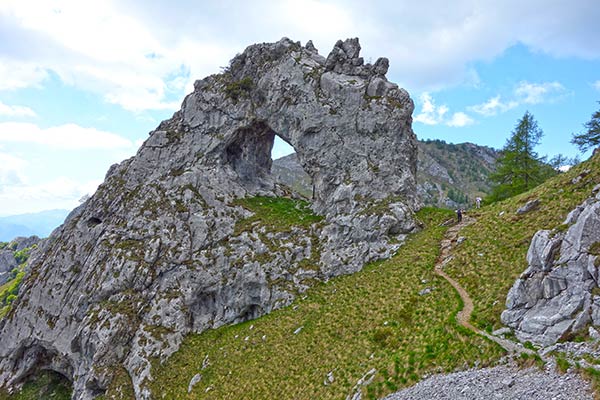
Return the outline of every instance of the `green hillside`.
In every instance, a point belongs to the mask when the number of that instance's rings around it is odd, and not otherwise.
[[[367,398],[377,398],[418,381],[427,372],[443,372],[474,365],[476,361],[481,365],[488,365],[503,355],[503,349],[455,324],[454,316],[461,306],[459,299],[451,286],[432,272],[439,252],[439,243],[446,229],[440,224],[454,215],[448,210],[424,209],[418,213],[427,228],[411,237],[394,258],[372,264],[355,274],[334,279],[309,290],[306,295],[288,307],[256,320],[188,336],[179,351],[164,364],[156,362],[151,386],[157,398],[181,399],[196,398],[202,392],[203,398],[228,399],[310,398],[329,399],[342,398],[351,393],[357,381],[372,369],[376,370],[373,381],[362,389]],[[189,382],[199,372],[203,377],[188,395]],[[436,288],[428,295],[419,295],[419,291],[428,287]],[[333,373],[333,382],[324,385],[329,373]],[[203,359],[208,359],[208,366],[202,370]]]
[[[418,214],[425,223],[425,229],[412,237],[394,258],[368,266],[361,272],[318,285],[291,306],[254,321],[188,336],[180,350],[163,365],[157,361],[153,372],[155,380],[151,385],[158,398],[195,398],[201,392],[204,398],[280,398],[286,392],[285,398],[343,398],[353,392],[356,383],[372,369],[376,371],[371,382],[361,388],[366,398],[377,398],[420,380],[425,373],[451,371],[473,365],[488,365],[499,359],[504,350],[484,339],[462,329],[455,322],[455,313],[461,306],[452,287],[432,273],[444,229],[439,223],[451,217],[451,212],[426,208]],[[591,188],[600,181],[600,157],[596,156],[530,192],[471,213],[478,221],[460,234],[468,238],[457,248],[454,260],[446,270],[469,291],[475,302],[474,322],[487,330],[499,327],[499,319],[508,289],[526,266],[525,257],[532,236],[538,229],[559,227],[569,211],[590,195]],[[533,198],[539,198],[542,204],[537,211],[521,215],[514,213],[518,207]],[[203,376],[188,395],[188,384],[195,374]],[[435,287],[431,294],[419,296],[418,292],[425,287]],[[583,172],[584,177],[576,184],[570,182]],[[202,360],[209,359],[209,365],[202,370]],[[326,381],[329,373],[333,375],[333,382]]]
[[[268,399],[273,398],[308,399],[342,399],[360,389],[364,398],[375,399],[419,381],[427,374],[495,364],[505,353],[498,345],[459,326],[455,317],[462,304],[453,287],[432,272],[446,228],[442,223],[454,217],[450,210],[426,208],[417,213],[424,226],[421,232],[412,235],[393,258],[366,266],[358,273],[333,279],[310,289],[290,306],[255,320],[187,336],[178,352],[163,363],[155,359],[150,385],[156,398],[177,399]],[[446,268],[446,272],[461,283],[473,298],[475,306],[472,322],[483,329],[490,330],[500,327],[499,319],[508,289],[526,266],[525,257],[532,235],[540,228],[559,228],[568,212],[590,195],[592,188],[600,182],[600,154],[567,172],[554,177],[538,188],[503,202],[468,212],[477,221],[460,232],[466,239],[454,249],[454,259]],[[121,375],[104,398],[130,398],[124,393],[131,393],[127,377]],[[534,197],[542,202],[538,210],[518,216],[516,209]],[[264,214],[270,203],[261,202],[260,214]],[[192,377],[202,376],[195,385],[190,385]],[[428,287],[431,293],[420,292]],[[21,399],[35,397],[12,396]]]

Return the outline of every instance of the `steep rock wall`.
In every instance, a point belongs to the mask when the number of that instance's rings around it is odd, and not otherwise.
[[[12,387],[39,369],[52,369],[70,378],[74,385],[74,399],[90,399],[110,391],[115,375],[124,370],[131,379],[137,398],[151,398],[145,383],[152,378],[150,360],[166,358],[176,350],[185,334],[255,318],[287,304],[312,282],[359,270],[367,262],[392,255],[405,235],[416,228],[411,211],[418,206],[415,194],[416,140],[411,128],[413,104],[407,92],[385,78],[389,62],[382,57],[373,65],[363,63],[357,38],[338,42],[327,58],[320,56],[310,41],[305,47],[286,38],[276,43],[252,45],[233,59],[228,70],[196,82],[194,91],[183,100],[182,108],[153,131],[134,157],[112,167],[95,195],[74,211],[47,241],[43,255],[33,263],[18,300],[0,326],[0,386]],[[287,190],[274,183],[269,172],[274,134],[293,145],[301,163],[315,185],[314,212],[322,216],[322,221],[277,230],[259,223],[240,224],[252,214],[238,200],[254,196],[283,196]]]

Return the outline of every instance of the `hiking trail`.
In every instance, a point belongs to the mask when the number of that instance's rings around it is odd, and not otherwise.
[[[445,265],[453,259],[452,252],[453,248],[457,245],[458,234],[461,229],[475,222],[475,218],[463,214],[462,221],[450,227],[440,245],[440,255],[435,265],[434,271],[438,275],[442,277],[452,285],[459,294],[463,302],[463,308],[457,313],[457,320],[459,324],[475,333],[485,337],[493,341],[505,349],[508,353],[518,353],[537,354],[535,351],[525,348],[520,344],[491,334],[475,327],[469,322],[474,308],[473,302],[467,291],[455,280],[448,275],[444,270]]]

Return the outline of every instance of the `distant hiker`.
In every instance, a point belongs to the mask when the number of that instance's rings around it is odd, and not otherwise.
[[[458,224],[459,223],[462,221],[462,210],[459,207],[456,211]]]
[[[476,197],[475,202],[476,200],[476,208],[480,208],[482,199],[481,197]]]

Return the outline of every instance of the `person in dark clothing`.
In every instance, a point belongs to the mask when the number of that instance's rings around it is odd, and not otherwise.
[[[456,210],[458,224],[459,223],[462,221],[462,211],[460,208]]]

